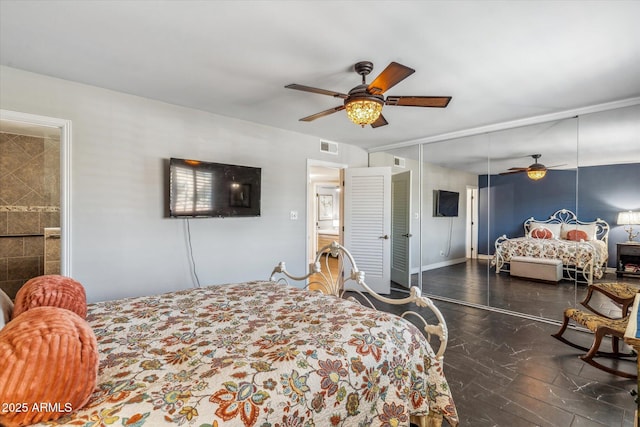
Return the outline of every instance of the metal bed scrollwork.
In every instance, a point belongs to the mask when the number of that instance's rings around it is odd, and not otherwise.
[[[400,299],[396,298],[388,298],[377,293],[368,286],[365,281],[365,272],[359,270],[352,255],[345,247],[334,241],[318,250],[314,262],[310,264],[309,272],[303,276],[295,276],[287,271],[285,262],[280,262],[274,269],[271,275],[270,281],[282,281],[288,284],[287,278],[299,282],[308,281],[305,288],[321,292],[361,303],[365,302],[372,308],[378,310],[371,301],[372,298],[386,304],[395,305],[404,305],[414,303],[419,307],[429,308],[435,315],[438,321],[436,325],[429,324],[422,315],[412,310],[406,311],[399,317],[406,318],[411,316],[419,322],[429,341],[433,335],[439,339],[439,347],[436,354],[439,360],[443,359],[448,339],[448,330],[443,316],[432,300],[422,295],[418,287],[412,286],[409,291],[409,296]],[[360,301],[351,295],[346,296],[347,291],[358,294],[364,301]],[[332,268],[330,264],[333,259],[338,268]],[[344,275],[346,267],[350,267],[350,272]],[[286,277],[276,278],[280,274]],[[350,282],[354,285],[349,287]]]
[[[524,222],[524,237],[509,238],[505,235],[498,237],[495,242],[495,252],[490,265],[495,268],[496,274],[510,271],[510,261],[513,256],[524,256],[538,258],[558,259],[562,261],[564,278],[589,284],[593,283],[594,278],[599,279],[603,277],[608,261],[608,246],[609,223],[599,218],[594,221],[581,221],[571,210],[562,209],[557,211],[546,220],[537,220],[531,217]],[[567,230],[575,229],[589,227],[592,232],[591,238],[584,240],[567,240],[564,236]],[[554,234],[553,238],[538,238],[530,237],[531,231],[537,227],[545,227],[563,230]]]
[[[442,364],[448,340],[448,331],[444,317],[440,311],[429,298],[422,296],[419,288],[414,286],[409,289],[409,296],[402,298],[388,298],[377,293],[368,286],[365,281],[365,273],[359,270],[353,256],[345,247],[335,241],[319,249],[314,260],[309,267],[309,271],[306,275],[300,276],[293,275],[287,271],[285,262],[280,262],[274,269],[270,277],[270,281],[289,285],[288,279],[299,282],[306,282],[304,288],[331,295],[367,306],[377,311],[377,307],[372,303],[371,298],[385,304],[396,305],[416,304],[416,306],[430,309],[436,316],[438,323],[434,325],[429,323],[422,315],[412,310],[404,311],[400,317],[420,327],[429,342],[434,335],[439,341],[439,347],[434,357]],[[426,415],[422,414],[410,416],[411,424],[421,427],[436,427],[442,425],[443,418],[441,414],[431,412]],[[357,294],[360,298],[355,298],[352,294]]]

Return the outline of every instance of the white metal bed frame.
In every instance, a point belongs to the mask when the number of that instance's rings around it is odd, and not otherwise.
[[[443,360],[448,340],[448,331],[445,320],[441,313],[432,300],[422,295],[418,287],[414,286],[410,288],[408,297],[400,299],[383,297],[371,289],[365,282],[365,273],[359,270],[353,257],[345,247],[334,241],[318,250],[314,262],[309,265],[309,272],[303,276],[294,276],[287,271],[285,262],[280,262],[274,269],[270,277],[271,281],[289,284],[287,279],[306,282],[305,288],[310,289],[361,303],[366,302],[372,309],[377,310],[370,298],[392,305],[401,305],[414,303],[419,307],[429,308],[435,315],[438,321],[436,325],[429,324],[422,315],[412,310],[406,311],[399,317],[406,318],[410,316],[420,323],[428,342],[435,335],[439,341],[439,347],[436,356],[439,361]],[[419,427],[441,427],[443,422],[443,415],[431,412],[427,415],[410,415],[410,423]],[[337,259],[338,271],[332,272],[329,256]],[[351,295],[345,297],[346,292],[354,292],[363,298],[363,302]],[[345,271],[347,266],[351,267],[348,276]],[[321,261],[324,255],[324,269]],[[277,278],[279,274],[286,276]]]
[[[287,271],[285,262],[280,262],[274,269],[270,277],[270,281],[289,283],[287,279],[298,281],[307,281],[305,288],[316,290],[321,292],[361,303],[364,303],[351,295],[345,298],[345,292],[353,292],[357,294],[372,308],[377,310],[370,298],[392,305],[402,305],[414,303],[419,307],[429,308],[435,315],[438,321],[436,325],[429,324],[422,315],[412,310],[406,311],[401,315],[402,318],[413,317],[420,323],[428,340],[431,340],[432,335],[439,339],[439,346],[436,356],[439,360],[443,359],[448,339],[448,331],[445,320],[441,313],[432,300],[422,295],[418,287],[412,286],[409,291],[409,296],[401,299],[384,297],[371,289],[365,282],[365,273],[359,270],[353,257],[345,247],[334,241],[318,250],[314,262],[310,264],[308,273],[303,276],[294,276]],[[336,275],[331,270],[329,256],[337,259],[338,269]],[[349,266],[351,267],[349,275],[345,274],[345,270]],[[279,273],[287,277],[275,278]],[[321,262],[324,255],[324,269]]]
[[[534,223],[580,225],[595,225],[595,238],[608,244],[608,236],[610,228],[609,224],[605,221],[599,218],[594,221],[582,221],[577,218],[576,214],[569,210],[565,209],[561,209],[557,211],[546,220],[538,220],[531,217],[524,222],[524,228],[525,236],[528,236],[533,222]],[[563,273],[566,278],[589,284],[593,284],[594,258],[592,255],[589,262],[582,268],[575,266],[563,264]],[[510,271],[510,263],[503,252],[502,247],[503,242],[510,240],[505,234],[496,239],[494,244],[495,248],[495,255],[491,263],[496,269],[496,274]],[[573,242],[580,247],[580,251],[591,253],[595,252],[595,248],[588,242]],[[553,258],[555,248],[552,242],[543,248],[547,258]],[[604,262],[606,269],[607,258]],[[584,280],[579,280],[581,275]]]

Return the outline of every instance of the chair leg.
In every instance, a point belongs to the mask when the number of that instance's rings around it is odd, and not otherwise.
[[[612,353],[599,351],[600,342],[604,336],[611,333],[611,329],[602,327],[600,329],[609,331],[607,333],[603,334],[595,348],[594,356],[618,358],[623,357],[635,357],[636,353],[619,353],[619,338],[612,336],[612,343],[613,351]],[[595,347],[588,348],[572,342],[561,335],[566,331],[570,319],[566,316],[564,316],[563,324],[561,326],[560,330],[551,336],[572,347],[588,353]]]
[[[569,322],[569,318],[565,315],[563,317],[563,323],[561,326],[560,330],[554,334],[550,335],[556,338],[560,339],[567,328]]]
[[[579,356],[580,359],[589,364],[608,373],[622,377],[636,379],[638,378],[637,373],[630,373],[614,369],[601,364],[593,359],[595,356],[599,355],[599,347],[604,336],[611,334],[613,331],[609,328],[599,327],[594,335],[594,341],[592,346],[586,354]],[[617,343],[614,350],[614,354],[617,354]],[[611,340],[616,340],[619,338],[614,336]]]
[[[637,355],[633,350],[628,353],[624,353],[620,352],[620,346],[621,338],[616,336],[612,336],[612,353],[603,353],[606,357],[623,358],[636,357]]]
[[[598,352],[601,342],[603,338],[606,334],[605,332],[605,328],[598,328],[594,335],[594,339],[593,343],[591,347],[586,354],[579,357],[586,361],[592,359]]]
[[[589,351],[589,348],[581,346],[572,342],[568,340],[561,335],[566,331],[570,318],[564,315],[563,323],[559,331],[551,335],[551,336],[568,345],[572,347],[586,352]]]
[[[615,336],[612,336],[611,340],[612,348],[612,354],[615,355],[619,355],[619,338]]]

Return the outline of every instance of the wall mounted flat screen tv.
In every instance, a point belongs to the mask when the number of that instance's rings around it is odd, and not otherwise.
[[[169,213],[171,217],[236,217],[261,216],[261,168],[201,161],[171,158],[169,162],[169,175],[170,179],[169,190]]]
[[[434,190],[434,212],[433,216],[438,217],[458,217],[459,193],[450,191],[440,190]]]

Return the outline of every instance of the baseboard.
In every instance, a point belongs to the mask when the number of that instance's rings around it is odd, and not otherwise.
[[[467,258],[460,258],[456,259],[448,260],[437,263],[427,265],[423,265],[421,271],[426,271],[444,267],[467,262]],[[418,270],[414,268],[413,270],[412,268],[412,274],[416,274],[420,272]]]

